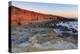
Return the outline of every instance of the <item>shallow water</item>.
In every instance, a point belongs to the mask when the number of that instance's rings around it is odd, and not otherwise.
[[[14,51],[14,49],[18,47],[14,46],[17,45],[19,48],[20,46],[19,51],[22,51],[20,50],[22,47],[25,48],[28,46],[29,46],[41,48],[47,48],[55,50],[58,49],[76,49],[77,47],[77,43],[72,43],[74,42],[69,41],[70,40],[66,38],[68,37],[69,39],[69,36],[72,40],[73,41],[73,40],[76,41],[77,41],[78,33],[77,28],[78,30],[77,25],[78,27],[77,21],[71,21],[67,22],[62,22],[56,23],[55,27],[54,27],[54,23],[51,23],[53,27],[53,28],[46,28],[42,27],[34,28],[24,28],[24,26],[15,28],[13,28],[11,32],[12,42],[14,47],[12,47]],[[59,38],[56,38],[56,42],[53,44],[49,41],[47,39],[46,43],[44,40],[43,42],[45,43],[41,44],[37,43],[33,40],[30,39],[33,38],[35,36],[36,36],[37,33],[46,35],[46,34],[50,32],[55,32],[57,36],[55,36]],[[17,48],[16,51],[18,50]],[[24,51],[26,50],[21,50]],[[64,40],[65,39],[67,40]]]

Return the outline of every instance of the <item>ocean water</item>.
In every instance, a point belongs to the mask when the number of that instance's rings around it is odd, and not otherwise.
[[[40,49],[49,49],[56,50],[65,49],[63,50],[68,49],[77,49],[78,45],[77,47],[78,33],[78,22],[76,21],[70,21],[66,22],[60,21],[62,22],[57,22],[56,24],[52,22],[50,25],[52,25],[51,29],[49,28],[40,27],[34,28],[36,27],[30,28],[25,27],[27,28],[24,27],[24,26],[13,28],[12,27],[11,34],[11,39],[13,47],[12,45],[12,51],[15,52],[25,52],[25,49],[22,48],[25,48],[31,46],[32,48],[36,47]],[[53,43],[50,43],[52,42],[48,40],[44,41],[41,41],[44,43],[40,43],[34,42],[37,40],[34,39],[33,41],[32,38],[35,38],[33,37],[37,35],[35,34],[41,34],[39,36],[45,35],[49,33],[50,31],[56,33],[56,41],[53,45]],[[44,37],[43,39],[45,39]]]

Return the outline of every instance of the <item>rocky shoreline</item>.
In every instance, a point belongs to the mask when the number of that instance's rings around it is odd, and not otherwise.
[[[58,24],[51,22],[53,21],[49,22],[51,21],[47,22],[43,22],[35,23],[31,23],[28,25],[24,25],[17,27],[12,27],[11,32],[12,47],[12,52],[23,52],[38,51],[53,50],[58,50],[73,49],[77,49],[77,44],[78,40],[77,42],[78,38],[77,40],[78,34],[77,35],[78,32],[77,31],[72,28],[72,29],[67,27],[63,26],[61,25],[63,24],[56,23]],[[67,22],[63,23],[64,24]],[[56,25],[59,24],[58,26]]]

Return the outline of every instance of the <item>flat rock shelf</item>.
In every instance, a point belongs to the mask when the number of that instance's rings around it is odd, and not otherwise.
[[[61,21],[56,23],[57,22],[50,21],[48,22],[43,22],[45,23],[41,22],[37,22],[36,24],[36,22],[28,24],[29,25],[24,25],[17,27],[12,27],[11,29],[11,33],[12,47],[12,52],[23,52],[38,51],[53,50],[57,50],[72,49],[77,49],[77,39],[78,35],[77,28],[77,21],[73,21],[65,22]]]

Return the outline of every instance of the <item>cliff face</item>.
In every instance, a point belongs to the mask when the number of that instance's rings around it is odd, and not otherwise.
[[[11,20],[11,25],[15,26],[15,25],[28,23],[32,21],[41,20],[51,19],[56,20],[59,18],[61,18],[61,17],[53,15],[45,14],[32,11],[21,9],[17,7],[11,6],[10,5],[9,10],[11,13],[11,18],[10,16]]]

